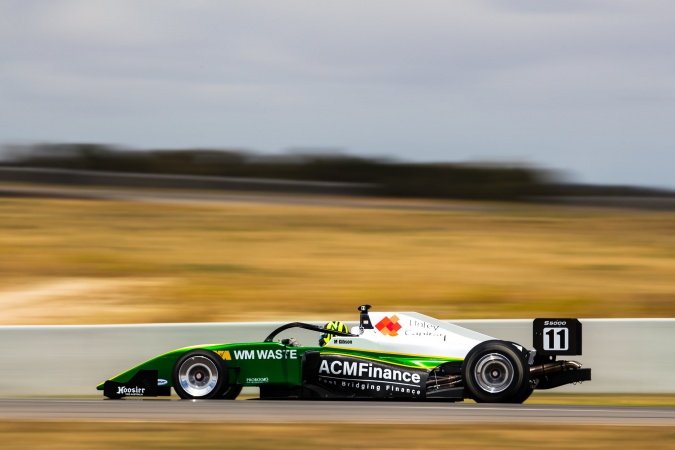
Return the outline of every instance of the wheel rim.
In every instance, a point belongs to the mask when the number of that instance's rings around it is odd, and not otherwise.
[[[202,356],[194,356],[184,361],[179,369],[178,376],[180,385],[185,392],[191,396],[196,397],[204,397],[214,390],[218,381],[218,370],[214,362],[209,358]]]
[[[503,355],[496,353],[492,353],[484,356],[477,362],[474,373],[476,382],[481,389],[489,393],[500,393],[507,389],[511,384],[514,378],[514,370],[511,361]]]

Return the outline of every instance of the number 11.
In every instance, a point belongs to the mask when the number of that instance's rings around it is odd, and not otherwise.
[[[563,346],[566,342],[566,329],[562,328],[556,333],[555,329],[550,329],[545,333],[549,340],[548,345],[548,349],[556,350],[563,349]],[[558,341],[556,342],[555,338],[556,334],[558,337]]]

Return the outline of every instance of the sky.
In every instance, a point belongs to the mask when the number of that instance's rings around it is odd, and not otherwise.
[[[573,181],[675,188],[675,2],[671,0],[240,0],[0,0],[0,144],[66,143],[102,143],[137,149],[174,148],[225,148],[270,153],[312,149],[375,157],[390,157],[406,161],[498,162],[556,169],[568,174]]]

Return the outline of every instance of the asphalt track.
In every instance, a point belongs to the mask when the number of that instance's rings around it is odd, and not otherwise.
[[[232,401],[147,400],[137,399],[115,400],[91,399],[0,399],[0,420],[20,421],[24,420],[112,422],[190,422],[289,423],[301,422],[310,423],[405,423],[414,424],[489,423],[536,424],[569,424],[647,426],[675,426],[675,407],[637,407],[550,405],[491,405],[468,403],[430,403],[343,401],[266,401],[254,400]]]

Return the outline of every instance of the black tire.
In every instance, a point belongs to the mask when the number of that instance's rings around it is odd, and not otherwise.
[[[509,403],[520,404],[524,402],[530,397],[533,392],[533,388],[528,386],[528,388],[523,391],[519,396],[514,396]]]
[[[468,391],[468,396],[477,402],[494,403],[521,403],[530,395],[526,392],[531,389],[529,382],[529,369],[525,355],[511,343],[493,340],[478,344],[471,350],[465,359],[462,368],[462,374],[465,386]]]
[[[194,350],[187,353],[177,360],[174,366],[172,375],[173,385],[174,389],[180,398],[185,399],[217,399],[222,397],[228,387],[228,372],[225,363],[218,355],[213,352],[205,350]]]
[[[240,385],[228,385],[224,391],[221,397],[222,399],[231,400],[235,400],[241,392],[244,386]]]
[[[522,404],[530,397],[534,390],[529,382],[529,364],[525,363],[525,367],[528,374],[528,387],[522,391],[519,395],[515,396],[511,399],[509,403],[518,404]],[[520,346],[523,350],[521,352],[525,361],[528,361],[529,353],[524,347]],[[511,342],[511,344],[516,345],[515,343]]]

